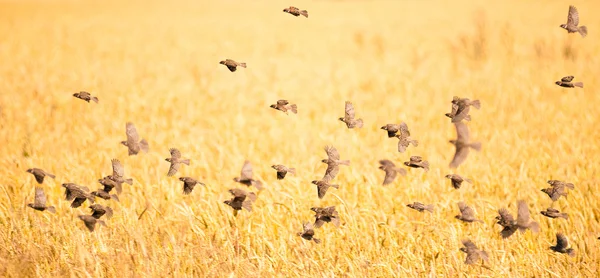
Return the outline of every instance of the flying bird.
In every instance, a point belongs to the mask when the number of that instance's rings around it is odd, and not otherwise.
[[[465,264],[474,264],[480,260],[485,261],[489,260],[488,259],[488,255],[486,251],[480,250],[476,247],[476,246],[472,241],[468,239],[464,239],[461,243],[465,246],[459,249],[461,251],[467,254],[466,261],[465,259]]]
[[[205,184],[193,178],[189,177],[180,177],[179,180],[183,182],[183,191],[186,195],[191,193],[196,185],[199,184],[203,186],[207,186]]]
[[[576,256],[575,255],[575,251],[571,248],[567,248],[569,245],[568,240],[564,234],[560,233],[556,233],[556,238],[557,242],[555,246],[551,246],[550,249],[556,252],[560,253],[567,254],[572,257]]]
[[[256,194],[253,192],[249,192],[245,190],[236,188],[228,190],[234,197],[229,200],[225,200],[224,203],[228,205],[234,209],[234,216],[237,216],[238,211],[243,208],[250,212],[252,211],[252,204],[256,199]]]
[[[283,9],[283,12],[285,12],[293,15],[297,17],[301,15],[306,16],[304,17],[308,18],[308,12],[305,10],[300,10],[300,9],[293,6],[291,6],[288,8]]]
[[[388,138],[392,138],[397,136],[397,133],[403,134],[406,136],[410,136],[410,133],[407,124],[403,122],[399,123],[401,124],[385,124],[387,125],[381,127],[382,130],[386,130],[388,135]]]
[[[96,197],[107,200],[113,199],[119,202],[121,202],[116,194],[110,194],[102,189],[99,189],[99,190],[91,192],[90,194]]]
[[[460,165],[466,160],[471,148],[477,151],[481,150],[481,142],[470,142],[470,137],[469,130],[466,124],[462,122],[454,123],[457,135],[457,139],[448,141],[455,146],[455,153],[449,167],[456,168]]]
[[[74,97],[81,99],[89,103],[90,101],[91,100],[97,103],[99,102],[98,98],[93,96],[92,97],[90,93],[83,91],[81,91],[81,92],[73,94]]]
[[[325,177],[321,180],[313,180],[312,183],[318,186],[317,187],[318,198],[321,199],[325,196],[329,188],[332,187],[338,189],[339,189],[339,185],[330,183],[331,179],[329,176],[325,175]]]
[[[235,61],[230,59],[225,59],[227,60],[220,61],[220,64],[225,65],[231,72],[235,72],[236,71],[238,66],[243,67],[241,68],[246,68],[246,63],[239,63]]]
[[[560,27],[564,29],[569,33],[580,33],[581,37],[586,37],[588,31],[586,26],[578,26],[579,24],[579,16],[578,11],[576,7],[570,4],[569,8],[567,22],[566,24],[561,24]]]
[[[411,137],[404,133],[399,133],[394,137],[398,138],[398,152],[403,153],[404,153],[409,146],[411,144],[416,147],[418,146],[418,141],[410,138]]]
[[[35,178],[38,184],[42,184],[44,180],[45,177],[47,176],[53,179],[55,179],[55,175],[54,175],[43,170],[38,168],[31,168],[26,171],[26,172],[31,173]]]
[[[41,187],[36,187],[35,190],[35,194],[34,203],[29,203],[28,206],[36,210],[41,211],[46,211],[46,210],[52,213],[56,213],[56,210],[54,206],[47,206],[46,203],[46,197],[44,191]]]
[[[250,161],[246,160],[243,165],[241,172],[240,177],[236,177],[233,179],[234,181],[245,185],[249,187],[252,186],[256,187],[258,190],[262,190],[263,188],[262,182],[253,178],[253,172],[252,167]]]
[[[455,218],[465,222],[470,222],[468,223],[477,222],[484,223],[483,221],[475,218],[475,214],[473,209],[465,204],[464,202],[459,202],[458,205],[460,212],[460,214],[455,216]]]
[[[302,238],[306,240],[311,241],[311,240],[318,244],[318,243],[322,242],[320,240],[314,237],[315,234],[313,224],[306,222],[304,223],[303,224],[303,230],[302,232],[298,232],[297,235],[302,237]]]
[[[87,187],[78,185],[73,183],[65,183],[61,186],[65,188],[65,199],[68,201],[72,201],[71,206],[72,208],[76,208],[81,206],[85,200],[89,200],[89,202],[93,204],[95,201],[95,196],[89,193],[89,189]]]
[[[518,200],[518,209],[517,220],[514,220],[514,217],[509,213],[507,209],[502,208],[498,211],[499,215],[496,218],[498,224],[503,227],[501,234],[503,238],[507,238],[511,236],[517,229],[523,233],[528,229],[535,233],[539,232],[539,223],[534,221],[530,219],[530,215],[528,205],[522,200]]]
[[[411,156],[409,161],[405,162],[404,161],[404,165],[412,168],[422,168],[426,171],[425,172],[429,171],[429,162],[424,160],[423,160],[421,156]]]
[[[127,147],[129,156],[133,155],[137,155],[141,151],[146,153],[149,151],[149,147],[148,143],[145,139],[141,139],[133,123],[127,121],[126,126],[126,133],[127,141],[121,141],[121,144]]]
[[[480,109],[480,100],[471,100],[467,98],[461,98],[454,95],[452,102],[452,109],[450,113],[446,113],[446,116],[450,118],[452,123],[456,123],[460,122],[464,120],[470,121],[471,119],[469,114],[471,105],[472,106],[477,109]]]
[[[452,183],[453,188],[458,189],[461,187],[462,183],[466,181],[467,182],[471,184],[472,182],[472,180],[467,178],[464,178],[457,174],[449,174],[445,176],[445,177],[451,180],[451,185]]]
[[[406,206],[412,209],[419,211],[419,212],[428,211],[433,214],[434,206],[433,204],[425,205],[422,203],[418,202],[414,202],[411,204],[407,204]]]
[[[339,172],[339,165],[345,165],[350,166],[350,160],[340,160],[340,155],[338,151],[335,147],[329,145],[324,148],[328,157],[329,158],[320,161],[328,165],[323,179],[326,179],[327,176],[329,176],[329,181],[335,178]]]
[[[361,128],[363,127],[363,120],[359,118],[360,119],[355,119],[355,111],[352,103],[346,100],[345,105],[345,115],[344,117],[340,117],[339,120],[345,123],[349,129],[356,128],[354,127]]]
[[[560,211],[556,209],[552,208],[548,208],[544,211],[541,211],[540,213],[545,216],[551,218],[556,218],[560,217],[566,219],[568,219],[568,214],[566,213],[560,213]]]
[[[171,148],[169,149],[171,157],[165,159],[166,161],[171,163],[167,176],[172,176],[176,174],[179,169],[181,165],[181,164],[190,165],[190,159],[182,159],[181,154],[179,150],[175,148]]]
[[[314,226],[315,228],[319,228],[325,223],[331,223],[338,227],[340,226],[339,215],[335,208],[335,206],[331,206],[329,207],[324,207],[326,208],[318,207],[312,207],[311,210],[316,213],[315,214],[315,219]]]
[[[378,161],[380,164],[379,169],[383,170],[385,173],[384,181],[383,181],[382,185],[387,185],[393,182],[396,178],[398,174],[405,176],[407,173],[406,169],[398,167],[391,161],[386,159]]]
[[[287,114],[288,114],[288,111],[290,111],[295,114],[297,114],[297,105],[295,104],[288,104],[290,103],[286,100],[278,100],[276,104],[273,104],[269,106],[272,108],[281,111]]]
[[[122,190],[122,183],[114,182],[116,181],[112,180],[109,176],[107,176],[100,179],[97,181],[102,185],[103,185],[102,191],[108,193],[112,191],[112,189],[115,189],[118,194],[121,194]]]
[[[272,165],[271,167],[276,170],[277,174],[277,179],[280,180],[284,179],[287,174],[287,173],[294,174],[296,173],[296,169],[294,168],[289,168],[283,165],[279,165],[281,164],[277,165]]]
[[[567,188],[574,189],[574,185],[572,183],[568,183],[556,180],[549,180],[548,183],[552,186],[548,188],[541,189],[541,191],[545,193],[550,197],[553,202],[555,202],[562,196],[567,197],[568,193],[567,192]]]
[[[111,159],[111,163],[112,167],[113,170],[112,175],[107,176],[106,178],[108,178],[116,183],[120,184],[125,183],[132,185],[134,181],[130,178],[126,179],[124,178],[125,174],[124,172],[124,168],[121,162],[117,159]]]
[[[567,77],[563,77],[560,81],[556,81],[555,84],[561,86],[561,87],[570,88],[578,87],[583,88],[583,82],[572,82],[572,81],[574,78],[574,76],[565,76]]]
[[[106,226],[105,222],[101,220],[97,219],[90,215],[79,215],[78,217],[82,220],[87,228],[90,232],[93,232],[95,229],[96,224],[100,224],[104,226]]]
[[[105,214],[108,219],[112,218],[113,214],[113,210],[110,207],[101,205],[99,204],[94,204],[87,207],[92,210],[92,214],[91,216],[97,219],[100,219],[103,215],[104,217]]]

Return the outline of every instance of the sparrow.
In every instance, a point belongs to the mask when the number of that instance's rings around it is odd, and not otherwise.
[[[189,166],[190,164],[190,159],[183,159],[181,158],[181,154],[179,150],[175,148],[171,148],[169,149],[171,157],[165,159],[166,161],[171,163],[167,176],[172,176],[176,174],[179,169],[182,163]]]
[[[560,217],[566,219],[568,219],[568,214],[566,213],[560,213],[560,211],[556,209],[552,208],[548,208],[544,211],[541,211],[540,213],[545,216],[551,218],[556,218]]]
[[[361,119],[355,119],[355,113],[354,108],[352,103],[346,100],[345,105],[345,115],[344,117],[340,117],[339,120],[345,123],[349,129],[351,129],[355,127],[360,128],[364,127],[363,126],[363,120]]]
[[[239,66],[245,68],[246,68],[246,63],[239,63],[235,61],[230,59],[227,59],[223,61],[220,61],[220,64],[225,65],[231,72],[235,72],[237,70],[237,66]]]
[[[483,221],[475,218],[474,211],[471,207],[467,206],[464,202],[459,202],[458,205],[460,212],[460,214],[455,216],[455,218],[465,222],[469,222],[469,223],[473,222],[477,222],[484,223]]]
[[[81,92],[73,94],[74,97],[81,99],[89,103],[90,101],[91,100],[97,103],[99,102],[98,98],[96,97],[91,96],[91,94],[87,92],[83,91],[81,91]]]
[[[472,180],[467,178],[464,178],[457,174],[449,174],[445,176],[445,177],[451,180],[451,181],[453,188],[458,189],[459,189],[464,181],[468,182],[468,183],[472,184]]]
[[[35,190],[35,194],[34,203],[29,203],[27,206],[39,211],[44,211],[46,210],[52,213],[56,213],[56,210],[54,206],[46,206],[46,197],[44,191],[41,187],[36,187]]]
[[[576,256],[575,255],[575,251],[571,248],[567,248],[569,245],[568,240],[565,235],[561,233],[556,233],[556,238],[557,242],[555,246],[551,246],[550,249],[556,252],[567,254],[572,257]]]
[[[141,139],[133,123],[127,121],[126,126],[126,133],[127,141],[121,141],[121,144],[127,147],[129,156],[133,155],[137,155],[140,151],[140,150],[146,153],[149,151],[149,147],[148,143],[145,139]]]
[[[429,171],[429,163],[428,161],[424,161],[421,156],[411,156],[409,161],[405,162],[404,161],[404,165],[412,168],[422,168],[426,171],[425,172]]]
[[[462,122],[454,123],[457,135],[457,139],[448,141],[455,146],[455,153],[451,162],[450,163],[450,168],[456,168],[464,162],[468,156],[470,149],[473,149],[477,151],[481,150],[481,142],[470,142],[469,130],[466,124]]]
[[[463,120],[467,120],[467,116],[470,120],[469,114],[471,105],[472,106],[477,109],[480,109],[480,100],[475,100],[471,101],[470,99],[466,98],[462,98],[455,96],[452,101],[452,109],[451,113],[447,113],[446,116],[450,118],[452,123],[460,122]]]
[[[108,178],[116,183],[120,184],[125,183],[132,185],[134,181],[130,178],[126,179],[124,177],[124,168],[120,161],[117,159],[111,159],[112,168],[113,170],[112,175],[107,176],[106,178]]]
[[[113,199],[119,202],[121,202],[116,194],[110,194],[102,189],[100,189],[98,190],[90,193],[90,194],[96,197],[98,197],[107,200]]]
[[[276,104],[273,104],[269,106],[272,108],[281,111],[287,114],[288,114],[288,111],[290,111],[295,114],[297,114],[297,105],[295,104],[291,104],[291,106],[287,100],[278,100]]]
[[[297,235],[302,237],[302,238],[306,240],[311,241],[311,240],[318,244],[322,241],[314,237],[314,233],[315,235],[313,224],[305,222],[304,224],[303,222],[303,230],[302,232],[298,232]]]
[[[570,88],[578,87],[583,88],[583,82],[572,82],[572,81],[574,78],[574,76],[565,76],[567,77],[563,77],[560,81],[556,81],[555,84],[561,86],[561,87]]]
[[[397,132],[398,133],[402,134],[407,137],[411,135],[409,131],[406,123],[402,122],[399,124],[388,124],[384,126],[381,127],[382,130],[386,130],[388,135],[388,138],[392,138],[397,136]]]
[[[461,243],[465,246],[459,249],[461,251],[467,254],[466,261],[465,259],[465,264],[473,264],[480,260],[480,258],[483,262],[488,260],[488,255],[486,251],[480,250],[476,247],[476,246],[472,241],[468,239],[464,239]]]
[[[203,186],[207,186],[205,184],[193,178],[189,177],[180,177],[179,180],[183,182],[183,191],[186,195],[191,193],[196,185],[199,184]]]
[[[411,204],[407,204],[406,206],[410,208],[418,211],[421,212],[425,211],[425,210],[430,212],[433,213],[434,207],[434,205],[433,204],[425,205],[419,202],[414,202]]]
[[[65,188],[65,199],[68,201],[72,201],[71,206],[72,208],[76,208],[81,206],[86,199],[93,204],[95,201],[95,196],[89,193],[89,189],[87,187],[78,185],[73,183],[65,183],[61,186]]]
[[[325,177],[321,180],[313,180],[312,183],[318,186],[317,187],[318,198],[321,199],[323,198],[330,187],[334,188],[339,189],[339,185],[330,183],[331,179],[329,176],[325,175]]]
[[[52,174],[44,171],[44,170],[37,168],[31,168],[26,171],[26,172],[31,173],[35,178],[38,184],[42,184],[44,180],[45,177],[47,176],[53,179],[55,179],[55,175]]]
[[[78,217],[82,220],[89,231],[92,232],[95,230],[95,226],[97,223],[102,225],[105,226],[106,226],[105,222],[101,220],[99,220],[95,218],[90,215],[79,215]]]
[[[252,211],[252,204],[256,199],[256,194],[253,192],[248,192],[245,190],[236,188],[228,190],[234,197],[229,200],[225,200],[224,203],[230,206],[234,209],[234,216],[237,216],[238,211],[243,208],[250,212]]]
[[[331,223],[338,227],[340,226],[339,215],[335,208],[335,206],[331,206],[323,208],[319,207],[313,207],[312,206],[311,211],[315,212],[315,218],[314,227],[316,228],[320,228],[323,224],[327,223]]]
[[[296,172],[295,168],[289,168],[283,165],[272,165],[271,167],[277,171],[277,179],[280,180],[284,179],[287,173],[295,174]]]
[[[288,8],[283,9],[283,12],[285,12],[293,15],[297,17],[301,15],[306,16],[304,17],[308,18],[308,12],[305,10],[301,10],[295,7],[291,6]]]
[[[116,189],[117,193],[120,194],[121,194],[122,190],[122,183],[120,183],[116,182],[107,176],[97,181],[104,187],[101,189],[107,193],[111,192],[112,188]]]
[[[574,33],[579,32],[582,37],[586,37],[588,31],[586,26],[578,26],[579,24],[579,15],[577,10],[575,6],[570,5],[569,8],[567,22],[566,24],[561,24],[560,27],[564,29],[569,33]]]
[[[101,205],[99,204],[94,204],[87,207],[92,210],[92,214],[91,216],[97,219],[105,215],[108,219],[112,218],[113,214],[113,210],[110,207]]]
[[[328,157],[329,158],[320,161],[328,165],[323,179],[329,176],[329,181],[335,178],[339,172],[339,165],[345,165],[350,166],[350,160],[340,160],[340,155],[336,148],[328,145],[324,149]]]
[[[568,193],[567,194],[566,186],[563,184],[557,184],[547,188],[541,189],[541,191],[545,193],[550,197],[553,202],[555,202],[562,196],[567,197]]]
[[[253,172],[252,167],[249,161],[247,160],[246,160],[243,165],[241,172],[240,177],[236,177],[233,179],[234,181],[245,185],[249,187],[252,186],[256,187],[258,190],[262,190],[263,188],[262,182],[258,180],[253,179]]]
[[[385,159],[379,161],[380,164],[379,169],[383,170],[385,173],[384,181],[383,181],[382,185],[387,185],[393,182],[397,176],[399,174],[403,176],[405,176],[407,173],[406,169],[400,168],[395,166],[395,165],[392,161]]]
[[[527,205],[524,200],[518,200],[518,209],[517,220],[515,221],[513,216],[509,213],[507,209],[502,208],[498,211],[499,215],[496,217],[497,223],[503,227],[501,234],[503,238],[507,238],[511,236],[517,229],[523,233],[528,229],[535,233],[539,232],[539,223],[530,219],[529,209]]]

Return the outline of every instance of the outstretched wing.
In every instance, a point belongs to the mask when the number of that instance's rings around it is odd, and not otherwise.
[[[327,154],[329,159],[332,160],[339,160],[340,158],[340,157],[339,153],[335,147],[331,146],[327,146],[326,145],[325,150]]]
[[[451,169],[452,168],[456,168],[465,161],[468,156],[469,150],[468,146],[461,145],[457,146],[456,145],[456,150],[453,158],[450,164]]]
[[[562,78],[561,81],[564,82],[571,82],[574,78],[574,76],[566,76]]]
[[[252,167],[249,161],[246,160],[243,165],[241,172],[241,180],[251,180],[253,175],[253,172]]]
[[[35,196],[34,203],[35,207],[45,207],[46,201],[46,197],[42,188],[40,187],[36,187],[35,190]]]
[[[579,20],[578,11],[575,6],[570,5],[569,8],[567,24],[568,25],[578,26]]]
[[[348,101],[346,101],[345,104],[345,119],[348,120],[353,120],[355,116],[355,113],[354,108],[352,103]]]
[[[172,149],[169,149],[172,159],[173,158],[177,159],[181,158],[181,154],[179,150],[175,148],[170,148]]]
[[[467,126],[463,121],[454,123],[457,135],[457,141],[464,142],[466,143],[469,142],[469,136],[470,138],[469,130]]]
[[[113,176],[124,177],[124,168],[121,163],[118,159],[113,159],[111,160],[113,171]]]
[[[133,123],[129,122],[127,123],[126,124],[126,130],[127,142],[129,146],[131,146],[139,142],[139,135]]]
[[[568,247],[568,241],[565,235],[561,233],[557,233],[556,235],[557,241],[556,247],[560,250],[564,249]]]
[[[518,204],[517,224],[517,225],[521,227],[525,227],[529,224],[530,220],[530,214],[529,209],[525,201],[524,200],[520,200],[519,199]]]

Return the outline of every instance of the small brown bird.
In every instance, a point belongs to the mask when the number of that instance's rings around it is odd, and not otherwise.
[[[385,173],[384,181],[383,181],[382,185],[387,185],[393,182],[397,176],[399,174],[403,176],[405,176],[407,173],[406,169],[401,168],[397,167],[396,166],[392,161],[386,159],[378,161],[380,164],[379,169],[383,170]]]
[[[91,94],[87,92],[83,91],[81,91],[81,92],[73,94],[74,97],[81,99],[89,103],[90,101],[91,100],[97,103],[99,102],[98,98],[96,97],[91,96]]]
[[[306,240],[311,241],[311,240],[318,244],[321,242],[320,240],[314,237],[315,234],[313,224],[306,222],[304,223],[303,224],[303,230],[302,232],[298,232],[297,235],[302,237],[302,238]]]
[[[349,129],[356,128],[354,127],[361,128],[363,127],[363,120],[361,119],[355,119],[355,111],[352,103],[346,100],[345,105],[345,115],[344,117],[340,117],[339,120],[345,123]]]
[[[105,214],[108,219],[112,218],[113,214],[113,210],[110,207],[101,205],[99,204],[92,204],[94,205],[90,205],[88,208],[92,210],[92,214],[91,216],[97,219],[100,219],[103,215],[104,217]]]
[[[171,148],[169,149],[171,156],[172,157],[164,159],[166,160],[166,161],[171,163],[167,176],[172,176],[176,174],[179,169],[182,163],[189,166],[190,164],[190,159],[182,159],[181,154],[179,150],[175,148]]]
[[[406,137],[410,136],[410,133],[406,123],[402,122],[399,124],[388,124],[384,126],[381,127],[382,130],[386,130],[388,135],[388,138],[392,138],[397,136],[397,133],[404,134],[405,138]]]
[[[252,211],[252,204],[256,199],[256,194],[253,192],[249,192],[245,190],[236,188],[228,190],[234,197],[232,199],[224,201],[224,203],[230,206],[234,209],[234,216],[237,216],[238,211],[243,208],[250,212]]]
[[[545,216],[551,218],[556,218],[560,217],[566,219],[568,219],[568,214],[566,213],[560,213],[560,211],[556,209],[552,208],[548,208],[544,211],[541,211],[540,213]]]
[[[550,183],[550,180],[549,183],[552,187],[546,188],[540,190],[545,193],[550,197],[553,202],[555,202],[562,196],[567,197],[568,195],[566,188],[569,187],[569,188],[573,188],[575,187],[571,184],[563,183],[557,181],[557,182]]]
[[[563,77],[560,81],[556,81],[555,84],[561,86],[561,87],[570,88],[578,87],[583,88],[583,82],[572,82],[572,81],[574,78],[574,76],[565,76],[567,77]]]
[[[95,229],[96,224],[100,224],[104,226],[106,226],[105,222],[101,220],[95,218],[90,215],[79,215],[78,217],[82,220],[87,228],[90,232],[93,232]]]
[[[227,59],[223,61],[220,61],[220,64],[225,65],[231,72],[235,72],[236,71],[238,66],[245,68],[246,68],[246,63],[239,63],[235,61],[230,59]]]
[[[567,254],[572,257],[576,256],[575,255],[575,251],[571,248],[567,248],[569,245],[568,240],[565,235],[561,233],[556,233],[556,238],[557,242],[555,246],[551,246],[550,249],[556,252]]]
[[[179,180],[183,182],[183,191],[186,195],[191,193],[196,185],[199,184],[203,186],[207,186],[205,184],[193,178],[189,177],[180,177]]]
[[[445,177],[451,180],[451,181],[453,188],[458,189],[461,187],[462,183],[466,181],[467,182],[471,184],[472,184],[472,180],[467,178],[464,178],[457,174],[449,174],[445,176]]]
[[[315,228],[319,228],[325,223],[331,223],[338,227],[340,226],[339,215],[335,208],[335,206],[331,206],[323,208],[319,207],[312,207],[311,210],[316,213],[315,214],[315,219],[314,226]]]
[[[321,199],[323,198],[330,187],[334,188],[339,189],[339,185],[330,183],[331,179],[329,176],[325,175],[325,177],[321,180],[313,180],[312,183],[318,186],[317,187],[318,198]]]
[[[447,113],[446,116],[450,118],[452,123],[457,123],[467,119],[470,120],[469,111],[470,113],[470,107],[472,106],[477,109],[480,109],[480,100],[475,100],[471,101],[470,99],[466,98],[462,98],[455,96],[452,101],[452,109],[451,113]]]
[[[560,27],[568,31],[568,33],[575,33],[579,32],[582,37],[586,37],[588,31],[586,26],[578,26],[579,24],[579,16],[578,11],[575,6],[570,5],[569,8],[567,22],[566,24],[561,24]]]
[[[433,213],[434,207],[434,205],[433,204],[425,205],[422,203],[418,202],[414,202],[411,204],[407,204],[406,206],[410,208],[418,211],[421,212],[425,211],[425,210],[430,212]]]
[[[39,211],[44,211],[46,210],[52,213],[56,213],[56,210],[54,206],[46,206],[46,197],[44,192],[42,188],[40,187],[36,187],[35,190],[35,194],[34,203],[29,203],[27,206]]]
[[[288,111],[290,111],[295,114],[297,114],[297,105],[295,104],[291,104],[291,106],[287,100],[278,100],[276,104],[273,104],[269,106],[272,108],[281,111],[287,114],[288,114]]]
[[[258,180],[253,179],[253,172],[252,167],[250,161],[246,160],[243,165],[241,172],[240,177],[236,177],[233,179],[234,181],[245,185],[249,187],[252,186],[256,187],[258,190],[262,190],[263,188],[262,182]]]
[[[463,202],[459,202],[458,205],[461,214],[455,216],[455,218],[465,222],[470,222],[468,223],[477,222],[484,223],[483,221],[475,218],[474,210]]]
[[[106,178],[108,178],[115,182],[120,184],[125,183],[132,185],[134,181],[130,178],[126,179],[124,177],[124,168],[120,161],[117,159],[111,159],[112,168],[113,170],[112,175],[107,176]]]
[[[409,146],[411,144],[416,147],[418,146],[418,141],[416,140],[411,139],[410,134],[408,131],[405,132],[401,130],[401,131],[394,136],[399,139],[398,140],[398,152],[403,153],[404,153]]]
[[[272,165],[271,167],[277,171],[277,179],[280,180],[284,179],[287,174],[287,173],[296,174],[296,169],[294,168],[289,168],[283,165],[279,165],[281,164],[277,165]]]
[[[470,137],[469,130],[466,124],[462,122],[458,122],[454,123],[456,131],[457,136],[457,140],[449,140],[449,142],[455,146],[455,153],[449,167],[453,168],[457,168],[461,164],[467,159],[470,149],[473,149],[477,151],[481,150],[481,142],[470,142]]]
[[[522,233],[529,229],[535,233],[539,232],[539,223],[534,221],[530,219],[530,215],[529,210],[527,204],[522,200],[518,200],[518,209],[517,220],[515,221],[513,216],[509,213],[507,209],[503,208],[498,210],[499,216],[496,217],[497,223],[498,224],[503,227],[501,234],[503,238],[507,238],[511,236],[518,228]]]
[[[305,10],[301,10],[293,6],[291,6],[288,8],[283,9],[283,12],[285,12],[293,15],[297,17],[301,15],[306,16],[304,17],[308,18],[308,12]]]
[[[411,156],[409,161],[405,162],[404,161],[404,165],[412,168],[422,168],[426,171],[425,172],[429,171],[429,163],[428,161],[424,161],[421,156]]]
[[[460,252],[461,251],[467,254],[466,261],[465,259],[465,264],[474,264],[481,259],[483,264],[483,262],[488,260],[488,255],[486,251],[480,250],[476,247],[476,246],[472,241],[468,239],[463,239],[462,243],[465,247],[460,248]]]
[[[148,143],[145,139],[141,139],[133,123],[127,121],[126,126],[126,133],[127,141],[121,141],[121,144],[128,147],[128,154],[129,156],[133,155],[137,155],[140,151],[140,150],[146,153],[149,151],[149,147]]]
[[[93,204],[95,201],[95,196],[89,193],[89,189],[87,187],[78,185],[73,183],[65,183],[61,186],[65,188],[65,199],[68,201],[72,201],[71,206],[72,208],[76,208],[81,206],[86,199]]]
[[[120,194],[121,194],[122,190],[122,183],[115,182],[114,180],[110,179],[109,175],[98,180],[99,183],[104,186],[102,190],[106,192],[106,193],[110,193],[113,188],[116,189],[117,193]]]
[[[98,190],[90,193],[90,194],[97,197],[107,200],[113,199],[119,202],[120,202],[119,198],[118,197],[116,194],[110,194],[102,189],[100,189]]]
[[[44,170],[37,168],[31,168],[26,171],[26,172],[31,173],[35,178],[38,184],[42,184],[44,180],[45,177],[47,176],[53,179],[55,179],[55,175],[52,174],[44,171]]]
[[[345,165],[349,166],[351,161],[347,160],[340,160],[340,155],[336,148],[328,145],[324,148],[327,154],[328,158],[326,159],[321,160],[321,162],[327,164],[328,166],[327,168],[323,179],[326,179],[327,176],[329,176],[329,180],[331,180],[335,178],[339,172],[339,165]]]

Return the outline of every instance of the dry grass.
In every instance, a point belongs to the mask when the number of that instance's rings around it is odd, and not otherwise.
[[[272,1],[3,1],[0,5],[0,217],[0,275],[36,277],[69,276],[99,277],[232,276],[241,277],[296,276],[399,276],[590,277],[599,271],[599,208],[595,194],[600,178],[600,97],[595,87],[600,83],[600,4],[595,1],[574,1],[591,33],[585,40],[558,27],[566,20],[568,4],[555,1],[299,1],[290,4],[309,10],[310,18],[296,18],[281,11],[290,3]],[[120,158],[135,185],[126,187],[119,203],[109,202],[116,215],[93,234],[88,232],[77,217],[88,209],[71,209],[59,184],[70,181],[96,189],[97,179],[110,172],[110,158]],[[456,191],[445,178],[453,151],[454,128],[446,116],[453,95],[482,100],[482,110],[473,110],[470,126],[473,139],[483,142],[483,152],[473,154],[457,172],[476,181]],[[249,159],[268,188],[260,193],[252,213],[243,212],[235,219],[230,208],[223,204],[245,159]],[[524,233],[502,241],[493,220],[498,208],[506,206],[514,213],[519,198],[526,199],[542,230],[539,234]],[[342,168],[336,182],[342,186],[319,201],[312,180],[323,176],[324,145],[333,143],[352,166]],[[303,221],[312,220],[311,206],[337,205],[343,224],[338,230],[329,224],[316,231],[323,244],[315,245],[296,236]],[[568,220],[548,220],[538,213],[551,203],[540,190],[549,178],[574,182],[577,188],[556,204],[572,217]],[[405,162],[410,155],[421,155],[433,165],[429,174],[415,168],[390,186],[382,187],[383,172],[377,169],[379,158]],[[43,185],[58,214],[41,213],[25,207],[33,199],[35,180],[24,170],[37,166],[58,175]],[[420,145],[400,155],[396,150],[396,140],[386,138],[381,124],[405,120]],[[122,145],[126,121],[133,121],[152,149],[147,155],[129,157]],[[470,238],[490,254],[490,269],[463,265],[464,254],[458,251],[462,238]],[[175,177],[166,178],[168,147],[177,147],[193,162]],[[337,118],[343,115],[343,101],[351,100],[366,124],[362,130],[348,130]],[[464,225],[453,218],[461,199],[471,205],[485,224]],[[549,250],[558,230],[566,234],[577,252],[575,259]],[[298,104],[300,114],[288,116],[267,107],[281,97]],[[182,194],[180,175],[202,178],[209,186],[197,187],[189,197]],[[278,182],[270,165],[280,163],[297,168],[299,174]],[[585,89],[565,90],[552,83],[567,74],[585,83]],[[420,214],[404,206],[413,200],[436,204],[435,214]],[[225,57],[248,63],[248,68],[232,73],[217,63]],[[70,95],[84,89],[100,97],[100,104],[86,103]]]

